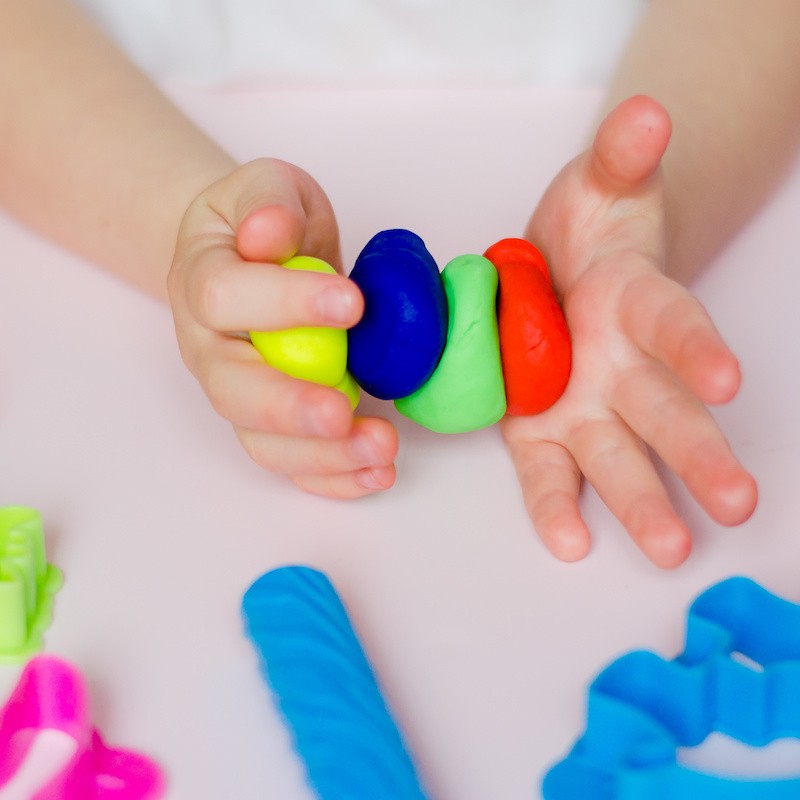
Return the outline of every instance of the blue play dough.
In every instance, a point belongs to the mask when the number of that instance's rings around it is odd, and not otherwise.
[[[348,331],[348,369],[359,384],[370,394],[381,399],[397,399],[411,394],[421,387],[434,372],[445,346],[448,315],[446,297],[437,265],[419,236],[407,230],[395,229],[380,232],[368,242],[358,257],[349,277],[361,288],[365,302],[365,312],[359,323]]]
[[[800,777],[738,778],[700,772],[679,763],[677,748],[698,745],[714,730],[752,746],[762,746],[782,737],[800,738],[800,606],[776,596],[748,578],[735,577],[714,585],[697,598],[689,610],[684,652],[670,662],[649,651],[635,651],[622,656],[600,673],[589,688],[587,727],[565,758],[550,769],[543,781],[544,800],[648,800],[674,798],[701,798],[705,800],[795,800],[800,797]],[[737,653],[747,657],[751,664],[736,658]]]
[[[308,567],[290,566],[270,571],[255,581],[244,595],[242,607],[246,630],[260,656],[261,666],[279,708],[293,733],[296,749],[305,764],[310,785],[321,800],[426,800],[411,760],[379,690],[372,671],[335,590],[324,574]]]

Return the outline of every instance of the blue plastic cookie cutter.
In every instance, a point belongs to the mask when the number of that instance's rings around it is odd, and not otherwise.
[[[309,784],[321,800],[426,800],[403,740],[385,703],[373,673],[335,589],[324,574],[307,566],[286,566],[270,571],[256,580],[244,595],[242,606],[245,628],[260,657],[261,667],[276,702],[293,735],[295,747],[306,768]]]
[[[779,738],[800,738],[800,605],[779,598],[748,578],[734,577],[713,586],[696,599],[688,612],[685,651],[671,662],[645,651],[627,653],[600,673],[589,688],[586,730],[567,756],[546,774],[542,786],[545,800],[695,800],[797,800],[800,796],[800,776],[756,779],[709,774],[679,764],[676,749],[698,745],[712,732],[717,731],[751,746],[763,746]]]

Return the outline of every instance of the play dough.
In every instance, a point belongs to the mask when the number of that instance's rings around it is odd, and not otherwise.
[[[353,408],[357,405],[359,398],[358,386],[346,372],[347,356],[347,330],[327,327],[299,327],[290,329],[271,331],[250,331],[251,342],[270,366],[293,377],[337,388],[348,396]],[[325,262],[310,256],[296,256],[282,265],[288,269],[336,274],[335,269]]]
[[[446,345],[438,366],[429,380],[414,394],[394,401],[398,411],[435,432],[448,433],[464,432],[488,426],[498,421],[505,414],[506,404],[499,348],[495,301],[498,280],[496,270],[486,258],[478,255],[461,255],[449,262],[441,276],[447,298],[449,317]]]
[[[350,277],[360,288],[364,297],[365,309],[362,319],[348,333],[348,367],[357,382],[370,394],[381,399],[394,399],[411,394],[426,382],[434,371],[444,348],[447,326],[447,305],[438,267],[419,236],[406,230],[397,229],[380,232],[368,242],[358,257]]]
[[[359,399],[359,385],[376,398],[394,400],[398,411],[423,426],[441,433],[465,432],[492,425],[504,415],[535,415],[548,409],[564,394],[571,372],[571,339],[543,254],[525,239],[506,238],[491,246],[484,255],[464,255],[454,258],[441,273],[420,236],[403,229],[390,229],[376,234],[360,252],[350,276],[363,294],[365,309],[361,320],[348,331],[331,328],[298,328],[282,331],[250,332],[253,343],[268,363],[287,374],[334,387],[347,394],[354,409]],[[285,263],[286,268],[334,273],[333,268],[318,259],[302,256]]]
[[[489,248],[484,255],[496,266],[499,278],[498,303],[498,325],[508,413],[512,415],[527,415],[538,414],[550,407],[564,393],[571,370],[571,343],[566,321],[554,292],[546,264],[539,250],[524,239],[504,239]]]
[[[342,600],[325,574],[308,566],[288,565],[266,572],[251,585],[241,601],[245,628],[258,655],[262,673],[268,683],[273,698],[291,732],[294,747],[303,765],[312,796],[318,800],[427,800],[414,765]]]

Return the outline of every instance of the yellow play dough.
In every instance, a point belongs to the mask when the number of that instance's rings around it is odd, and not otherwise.
[[[298,327],[290,329],[271,331],[250,331],[250,337],[254,346],[269,365],[293,377],[337,388],[348,396],[353,407],[358,404],[359,388],[346,371],[347,355],[347,335],[346,330],[328,327]],[[310,256],[296,256],[282,265],[288,269],[336,274],[335,269],[325,262]]]
[[[350,372],[345,372],[344,379],[334,387],[346,395],[350,402],[352,409],[355,409],[358,405],[360,400],[361,388],[352,376]]]

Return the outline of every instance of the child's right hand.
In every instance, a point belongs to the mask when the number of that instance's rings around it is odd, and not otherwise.
[[[301,326],[352,327],[363,314],[363,299],[357,287],[346,277],[285,269],[278,265],[296,254],[312,255],[328,262],[341,273],[338,231],[331,205],[319,185],[306,173],[290,164],[266,158],[244,165],[203,191],[189,206],[180,228],[168,285],[180,351],[186,365],[200,383],[217,412],[230,421],[245,450],[262,468],[286,474],[305,491],[347,499],[390,487],[395,481],[394,460],[398,446],[396,430],[385,419],[353,417],[348,399],[337,390],[286,376],[267,365],[244,334],[248,330],[275,330]]]

